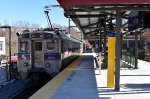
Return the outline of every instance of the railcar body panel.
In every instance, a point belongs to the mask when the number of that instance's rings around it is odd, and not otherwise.
[[[36,32],[29,32],[21,34],[18,38],[18,69],[21,75],[25,77],[22,78],[25,78],[29,73],[34,72],[38,73],[39,72],[44,72],[52,76],[54,76],[67,66],[69,63],[79,55],[81,55],[82,52],[81,47],[80,49],[82,43],[79,41],[75,39],[67,37],[65,34],[59,34],[59,35],[53,32],[38,31]]]

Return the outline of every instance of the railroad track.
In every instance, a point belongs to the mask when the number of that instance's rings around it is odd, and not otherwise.
[[[47,78],[47,79],[40,78],[38,75],[34,75],[33,77],[28,78],[28,83],[27,87],[26,87],[15,95],[10,98],[11,99],[27,99],[31,96],[38,90],[47,83],[50,79]],[[46,76],[41,76],[44,77]]]
[[[27,87],[19,92],[15,95],[10,98],[11,99],[27,99],[39,89],[43,86],[40,85],[31,85]]]

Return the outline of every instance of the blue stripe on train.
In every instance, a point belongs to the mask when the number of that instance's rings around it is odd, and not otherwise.
[[[61,54],[59,53],[44,53],[44,60],[60,60],[61,58]]]
[[[30,54],[24,53],[26,54],[22,53],[20,54],[19,52],[18,56],[18,60],[30,60]]]

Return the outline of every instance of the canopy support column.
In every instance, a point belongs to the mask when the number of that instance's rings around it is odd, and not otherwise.
[[[135,69],[138,69],[138,32],[135,32]]]
[[[122,11],[118,10],[116,12],[116,61],[115,76],[115,90],[118,91],[120,90],[120,67],[121,53],[121,22],[122,24],[121,16],[121,12]]]
[[[107,56],[106,47],[106,43],[107,31],[105,27],[104,29],[104,41],[103,45],[104,49],[104,62],[105,68],[107,65]],[[106,27],[106,22],[105,24]],[[106,21],[106,17],[105,20]]]

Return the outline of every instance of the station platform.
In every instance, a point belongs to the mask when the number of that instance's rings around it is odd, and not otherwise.
[[[116,91],[112,88],[107,88],[107,70],[105,69],[100,70],[95,67],[97,67],[94,59],[95,59],[96,54],[94,53],[84,53],[84,54],[72,63],[65,69],[55,77],[43,87],[32,96],[28,99],[137,99],[150,99],[150,78],[149,80],[150,74],[150,63],[148,62],[143,61],[139,60],[139,69],[121,69],[120,74],[121,72],[120,79],[120,91]]]

